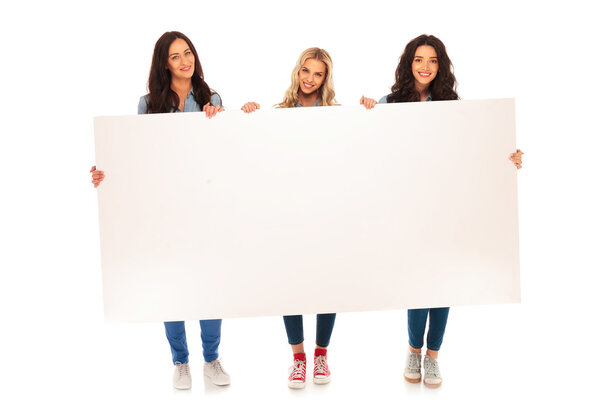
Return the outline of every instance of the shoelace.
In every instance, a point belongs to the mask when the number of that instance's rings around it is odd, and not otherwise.
[[[295,358],[294,363],[293,370],[290,376],[290,380],[299,379],[297,378],[304,380],[305,378],[306,370],[305,368],[306,362],[302,360],[296,359]]]
[[[441,375],[439,369],[439,367],[436,360],[432,359],[429,360],[429,361],[425,363],[425,371],[427,375],[432,375],[435,377],[440,377]]]
[[[315,358],[315,361],[314,374],[327,374],[327,365],[326,360],[324,356],[319,356]]]
[[[216,372],[217,374],[224,373],[224,371],[219,361],[220,360],[216,360],[212,362],[211,363],[213,368]]]
[[[184,375],[190,375],[189,369],[189,365],[187,363],[183,363],[177,362],[176,365],[178,368],[179,375],[180,377]]]
[[[419,362],[420,354],[411,352],[408,363],[408,369],[412,369],[416,370],[421,368],[420,367]]]

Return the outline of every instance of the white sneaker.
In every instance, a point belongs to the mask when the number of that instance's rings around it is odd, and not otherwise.
[[[191,389],[191,376],[189,367],[189,363],[182,363],[178,361],[175,364],[175,369],[173,377],[173,385],[175,389],[184,390]]]
[[[411,383],[417,383],[421,381],[421,354],[409,351],[407,355],[404,373],[405,380]]]
[[[424,377],[423,381],[426,386],[431,387],[438,387],[441,385],[442,381],[441,375],[437,361],[437,360],[427,355],[426,354],[424,361]]]
[[[229,375],[223,368],[220,362],[220,358],[211,362],[205,362],[204,367],[204,375],[208,377],[212,383],[216,385],[221,386],[229,385],[231,380]]]

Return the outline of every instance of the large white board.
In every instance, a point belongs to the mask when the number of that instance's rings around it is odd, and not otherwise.
[[[109,321],[160,321],[375,310],[520,302],[516,169],[507,157],[515,150],[514,100],[508,99],[376,105],[372,111],[356,106],[263,110],[250,114],[228,110],[209,120],[201,113],[95,117],[96,165],[107,174],[98,190],[105,315]]]

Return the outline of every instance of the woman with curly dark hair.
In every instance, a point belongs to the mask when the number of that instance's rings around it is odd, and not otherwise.
[[[431,35],[421,35],[408,43],[401,57],[395,73],[396,82],[392,87],[392,93],[383,99],[387,103],[424,101],[447,100],[458,100],[459,98],[455,90],[456,82],[451,62],[448,56],[444,45],[441,40]]]
[[[451,62],[446,52],[446,48],[442,41],[432,35],[421,35],[409,42],[400,58],[395,74],[395,82],[391,89],[392,93],[380,99],[379,103],[390,103],[447,100],[458,100],[460,96],[455,92],[456,82]],[[363,96],[360,103],[371,109],[377,103],[373,100]]]
[[[210,88],[204,80],[202,68],[194,45],[183,33],[172,31],[163,34],[155,44],[148,82],[149,93],[140,98],[138,106],[138,114],[185,112],[205,111],[206,117],[211,118],[223,110],[220,96]],[[223,368],[218,357],[218,351],[221,335],[221,319],[200,320],[204,362],[204,373],[215,385],[230,385],[230,378]],[[189,355],[184,321],[169,321],[164,323],[166,335],[171,348],[172,359],[175,366],[173,384],[175,389],[191,389],[191,377],[188,361]],[[98,187],[105,177],[105,173],[93,166],[91,170],[93,187]]]
[[[446,52],[445,46],[441,40],[431,35],[421,35],[409,42],[400,58],[395,74],[395,82],[392,88],[392,93],[381,98],[379,103],[388,103],[451,100],[458,100],[460,96],[455,92],[456,83],[451,62]],[[442,380],[437,361],[438,353],[442,343],[449,312],[449,307],[436,308],[414,309],[408,310],[408,329],[409,343],[404,375],[405,380],[412,383],[419,383],[422,379],[421,369],[422,360],[420,351],[423,346],[426,324],[429,316],[429,329],[427,335],[427,349],[423,364],[424,372],[423,381],[426,386],[437,387],[441,385]],[[522,151],[518,150],[508,158],[520,169]],[[362,96],[360,103],[369,109],[373,108],[377,102],[373,99]]]

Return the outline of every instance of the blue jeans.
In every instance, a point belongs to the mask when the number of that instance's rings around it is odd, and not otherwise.
[[[415,349],[419,349],[423,347],[423,341],[428,314],[429,314],[429,328],[427,336],[427,348],[434,351],[439,351],[442,343],[449,312],[448,306],[443,308],[438,308],[414,309],[408,310],[408,323],[409,345]]]
[[[317,314],[316,335],[316,344],[321,347],[327,347],[329,344],[334,325],[336,314]],[[288,343],[291,345],[297,345],[304,342],[303,327],[303,315],[295,315],[293,316],[285,316],[283,317],[288,339]]]
[[[164,322],[165,329],[167,338],[171,348],[173,363],[179,362],[183,363],[187,363],[189,354],[187,344],[184,321],[176,321],[172,322]],[[206,362],[210,362],[218,358],[218,347],[220,343],[221,329],[222,319],[216,319],[212,320],[200,320],[201,335],[203,350],[203,355]]]

